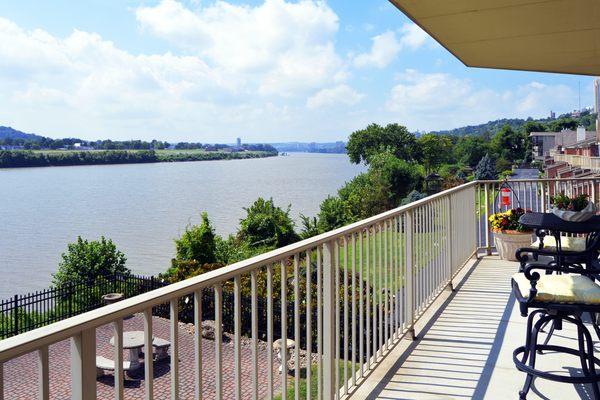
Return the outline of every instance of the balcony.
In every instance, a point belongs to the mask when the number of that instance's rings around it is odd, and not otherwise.
[[[230,399],[255,398],[336,398],[506,398],[515,397],[525,377],[512,365],[512,350],[524,342],[524,319],[519,315],[510,292],[510,277],[517,269],[516,263],[502,261],[491,255],[492,237],[487,227],[487,217],[497,206],[498,182],[472,182],[339,229],[214,271],[0,341],[0,399],[30,398],[36,391],[39,399],[64,398],[82,399],[113,398],[175,399],[204,398]],[[598,183],[592,179],[513,181],[513,204],[535,210],[546,210],[551,192],[591,193]],[[143,356],[138,370],[125,375],[123,341],[116,339],[113,347],[107,346],[108,338],[133,329],[144,331]],[[537,381],[529,398],[574,398],[588,395],[587,387]],[[170,355],[178,355],[160,363],[153,360],[152,338],[155,334],[171,341]],[[578,360],[547,356],[547,368],[577,375]],[[115,361],[116,370],[97,380],[96,358],[100,354]],[[202,322],[208,315],[215,318],[214,341],[202,337]],[[281,352],[281,361],[271,349],[278,339],[295,341],[290,353]],[[193,310],[194,324],[184,329],[177,320],[183,306]],[[167,303],[171,312],[168,319],[152,317],[152,308]],[[555,339],[573,346],[574,333],[565,328]],[[224,313],[224,295],[233,297],[233,312]],[[202,297],[214,299],[212,310],[202,310]],[[312,360],[310,369],[294,360]],[[223,326],[231,326],[230,332],[223,332]]]

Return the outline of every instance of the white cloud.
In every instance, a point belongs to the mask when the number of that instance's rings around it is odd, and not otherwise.
[[[354,65],[359,68],[370,67],[384,68],[392,62],[402,50],[406,48],[414,50],[422,46],[429,37],[420,27],[413,23],[407,23],[400,30],[400,36],[398,37],[395,31],[387,31],[372,38],[372,46],[369,52],[361,53],[354,58]]]
[[[322,89],[307,100],[307,108],[314,109],[332,106],[341,104],[349,106],[357,104],[365,95],[359,93],[347,85],[343,84],[330,88]]]
[[[141,27],[185,50],[206,60],[210,65],[235,74],[243,74],[259,81],[259,91],[264,94],[288,94],[292,91],[318,87],[329,80],[342,68],[342,61],[336,53],[333,39],[339,28],[338,16],[323,2],[305,0],[295,3],[278,0],[268,0],[256,7],[235,5],[222,1],[192,11],[175,0],[164,0],[156,6],[138,8],[136,15]]]
[[[399,83],[393,87],[386,105],[388,110],[394,118],[414,130],[437,130],[453,128],[465,125],[482,123],[499,118],[511,117],[516,118],[539,117],[547,115],[551,109],[564,109],[564,105],[577,99],[575,92],[566,85],[549,85],[533,82],[503,91],[494,90],[486,87],[479,87],[467,79],[461,79],[446,73],[423,73],[413,70],[407,70],[398,77]]]

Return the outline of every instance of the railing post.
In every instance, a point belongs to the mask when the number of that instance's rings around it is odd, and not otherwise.
[[[19,318],[18,299],[18,295],[14,295],[13,306],[13,312],[14,318],[13,331],[13,335],[18,335],[19,327]]]
[[[486,231],[486,249],[487,255],[491,255],[492,254],[491,249],[491,233],[489,227],[489,183],[485,183],[485,219],[484,224]]]
[[[336,348],[335,335],[336,330],[335,321],[335,311],[339,305],[335,303],[335,273],[334,269],[337,264],[335,260],[335,255],[333,242],[326,242],[323,246],[323,364],[323,399],[334,399],[336,393],[337,383],[335,379],[335,370],[336,372],[335,357]]]
[[[96,400],[96,338],[95,329],[93,328],[81,332],[71,338],[71,369],[72,391],[72,400]]]
[[[416,340],[416,336],[414,326],[414,284],[413,255],[414,251],[413,246],[413,233],[414,229],[413,210],[409,210],[406,214],[406,228],[405,226],[406,237],[406,314],[405,320],[409,323],[409,331],[413,340]]]

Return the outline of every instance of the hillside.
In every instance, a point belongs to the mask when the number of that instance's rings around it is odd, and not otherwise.
[[[43,137],[35,134],[27,133],[14,129],[10,127],[0,126],[0,140],[11,138],[9,139],[20,139],[36,141],[43,139]]]

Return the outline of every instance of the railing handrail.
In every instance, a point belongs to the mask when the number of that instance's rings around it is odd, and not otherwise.
[[[336,239],[342,236],[350,234],[438,199],[478,184],[478,181],[472,181],[453,188],[449,189],[360,221],[345,226],[236,263],[142,294],[45,326],[0,341],[0,363],[27,353],[44,346],[52,344],[71,337],[79,332],[104,325],[132,314],[142,312],[151,307],[168,302],[174,298],[186,296],[195,291],[206,288],[269,264]]]

